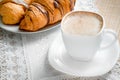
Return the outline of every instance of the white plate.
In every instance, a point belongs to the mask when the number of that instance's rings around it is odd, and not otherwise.
[[[115,44],[110,47],[103,50],[98,51],[93,60],[88,62],[82,62],[74,60],[68,55],[64,46],[63,42],[61,38],[61,34],[60,36],[58,36],[52,44],[50,48],[49,49],[48,54],[48,58],[50,65],[54,68],[59,71],[70,75],[79,76],[86,77],[99,76],[104,74],[110,71],[116,63],[119,57],[119,45],[118,41],[116,42],[115,43]],[[107,42],[107,39],[106,40]]]
[[[34,32],[29,32],[21,30],[19,30],[19,25],[6,25],[2,23],[1,16],[0,19],[0,28],[4,29],[4,30],[16,33],[25,34],[29,34],[42,32],[52,29],[60,25],[60,22],[58,22],[52,25],[47,26],[44,28]]]

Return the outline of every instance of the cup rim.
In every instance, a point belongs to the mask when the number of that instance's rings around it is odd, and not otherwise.
[[[92,37],[100,35],[105,27],[105,20],[102,14],[98,13],[99,12],[86,11],[70,11],[72,12],[68,12],[62,19],[61,24],[61,31],[64,32],[66,34],[70,35],[69,34],[69,33],[66,32],[66,33],[64,31],[62,28],[63,23],[67,16],[68,16],[74,13],[86,12],[92,14],[98,15],[100,18],[101,16],[101,18],[103,22],[101,30],[95,35],[77,35],[71,34],[73,36],[90,36],[90,37],[94,36]]]

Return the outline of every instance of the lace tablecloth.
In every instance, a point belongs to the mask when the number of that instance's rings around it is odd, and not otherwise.
[[[120,60],[119,60],[111,71],[103,76],[86,78],[82,77],[76,77],[67,75],[57,71],[50,66],[46,57],[48,49],[51,44],[51,43],[60,32],[59,26],[54,29],[41,33],[28,35],[24,35],[12,33],[0,29],[0,80],[120,80]],[[98,10],[94,4],[94,0],[77,0],[76,7],[75,5],[75,10],[87,10],[97,12]]]

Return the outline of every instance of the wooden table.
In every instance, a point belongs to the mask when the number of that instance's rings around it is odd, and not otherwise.
[[[120,0],[96,0],[95,3],[95,4],[98,8],[100,13],[105,17],[106,25],[106,27],[114,30],[118,33],[119,40],[120,42]]]

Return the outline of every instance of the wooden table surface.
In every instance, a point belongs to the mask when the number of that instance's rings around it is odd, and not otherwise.
[[[120,40],[120,0],[95,0],[95,3],[98,8],[100,13],[104,16],[106,24],[106,28],[109,28],[115,30],[118,34],[119,42]]]

